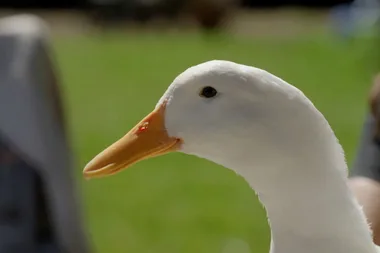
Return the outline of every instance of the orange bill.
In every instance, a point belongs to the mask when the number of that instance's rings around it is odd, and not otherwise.
[[[107,148],[88,163],[84,169],[83,173],[86,178],[102,177],[115,174],[137,162],[150,157],[162,155],[173,151],[177,151],[182,141],[178,138],[168,136],[164,123],[165,103],[146,117],[129,132],[123,137]]]

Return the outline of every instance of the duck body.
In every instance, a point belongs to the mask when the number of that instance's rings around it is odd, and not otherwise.
[[[371,230],[361,209],[348,187],[347,180],[347,167],[343,150],[327,121],[306,96],[299,90],[285,81],[264,70],[227,61],[210,61],[189,68],[174,80],[151,113],[122,138],[94,158],[86,167],[84,172],[87,177],[93,177],[114,174],[140,160],[174,151],[178,151],[210,160],[234,171],[245,179],[258,195],[267,212],[268,220],[271,230],[271,253],[374,253],[379,252],[376,245],[372,242]]]

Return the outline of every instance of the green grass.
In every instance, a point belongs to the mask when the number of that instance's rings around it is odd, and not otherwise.
[[[73,146],[77,159],[76,168],[79,182],[83,190],[83,204],[85,221],[95,252],[172,253],[242,253],[248,252],[235,246],[233,251],[222,251],[229,243],[240,240],[249,245],[251,252],[268,252],[269,237],[265,214],[255,195],[245,182],[234,173],[210,162],[181,154],[173,154],[142,162],[115,176],[98,180],[84,181],[81,176],[82,167],[96,154],[121,136],[150,111],[175,76],[190,66],[211,59],[226,59],[267,69],[303,90],[328,119],[345,149],[348,161],[352,161],[366,108],[366,96],[370,83],[372,70],[366,57],[366,43],[356,41],[346,44],[323,35],[281,40],[276,39],[228,38],[221,36],[208,40],[196,34],[136,34],[116,35],[81,37],[60,39],[55,42],[55,49],[61,69],[66,106]]]

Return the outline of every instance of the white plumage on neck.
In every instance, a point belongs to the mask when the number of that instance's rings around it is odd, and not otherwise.
[[[376,252],[376,248],[372,241],[371,233],[363,213],[347,186],[346,179],[334,161],[328,159],[322,160],[317,156],[315,161],[311,160],[307,163],[295,162],[291,165],[278,163],[278,168],[286,172],[275,175],[267,182],[259,182],[248,165],[236,164],[237,167],[241,166],[242,175],[258,193],[260,200],[266,209],[272,233],[272,252],[291,253],[297,253],[306,252],[310,253],[331,252],[357,253],[362,252]],[[311,143],[307,148],[310,152],[314,151]],[[335,150],[338,154],[340,149]]]

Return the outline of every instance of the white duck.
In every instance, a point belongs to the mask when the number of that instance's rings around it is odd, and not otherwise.
[[[347,185],[347,168],[343,151],[327,121],[302,92],[283,80],[261,69],[225,61],[214,60],[191,67],[177,77],[169,87],[152,112],[123,137],[94,158],[84,169],[84,176],[89,177],[96,177],[114,174],[145,158],[166,154],[172,151],[177,151],[202,157],[231,169],[243,177],[257,193],[266,210],[271,230],[271,253],[377,253],[377,246],[372,242],[371,231],[362,210]]]

